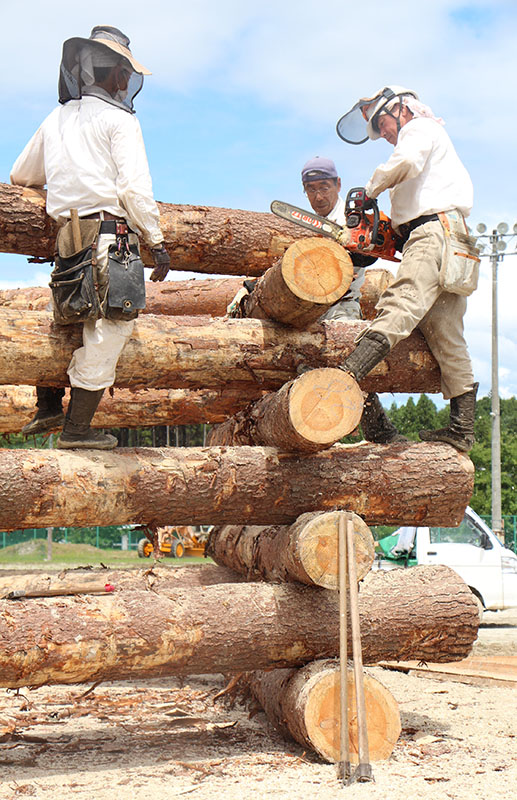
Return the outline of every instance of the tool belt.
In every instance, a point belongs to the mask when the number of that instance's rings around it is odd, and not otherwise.
[[[145,309],[145,289],[144,266],[139,253],[138,244],[129,244],[127,236],[117,236],[117,241],[108,248],[108,283],[107,304],[103,313],[107,318],[115,320],[131,320],[137,318],[139,310]],[[103,225],[109,225],[106,221]]]
[[[463,215],[457,210],[445,212],[440,212],[438,216],[444,232],[444,244],[442,254],[442,261],[439,276],[439,282],[445,291],[465,296],[469,296],[478,286],[480,257],[475,238],[469,235],[468,229]]]
[[[113,219],[101,220],[98,214],[79,220],[80,242],[74,236],[71,222],[67,222],[59,231],[56,242],[55,267],[51,274],[50,286],[52,291],[55,321],[60,324],[73,324],[103,317],[116,320],[130,320],[136,318],[139,310],[145,308],[145,291],[144,266],[140,258],[138,244],[129,244],[128,235],[133,232],[124,220]],[[116,242],[110,246],[108,251],[107,288],[99,297],[99,277],[97,263],[97,251],[98,237],[103,234],[116,235]]]
[[[51,274],[50,287],[52,291],[55,322],[62,324],[72,324],[98,318],[100,311],[100,306],[96,288],[95,264],[97,243],[101,224],[101,220],[80,220],[80,247],[74,240],[71,222],[67,222],[59,231],[56,239],[55,267]]]
[[[436,221],[439,219],[438,214],[423,215],[399,226],[398,231],[398,238],[399,250],[407,241],[412,231],[416,228],[430,221]]]

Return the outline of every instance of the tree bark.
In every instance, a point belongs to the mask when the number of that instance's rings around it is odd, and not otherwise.
[[[291,526],[251,526],[233,525],[216,527],[211,531],[204,553],[220,565],[233,569],[248,579],[281,582],[295,581],[306,584],[337,590],[338,586],[338,525],[340,511],[303,513]],[[354,514],[354,534],[357,580],[362,580],[371,568],[374,558],[374,543],[372,534],[365,522],[358,516]]]
[[[123,351],[117,367],[116,386],[135,388],[229,388],[259,386],[263,389],[276,389],[297,375],[297,367],[336,367],[353,347],[356,336],[365,326],[364,322],[320,323],[305,331],[298,331],[270,321],[241,319],[235,320],[213,320],[197,317],[159,317],[145,315],[137,320],[133,334]],[[20,384],[65,386],[69,383],[66,372],[73,351],[82,344],[81,326],[54,326],[49,312],[0,309],[0,384]],[[367,391],[432,392],[440,389],[440,371],[421,334],[415,332],[394,349],[360,384]]]
[[[142,313],[176,316],[207,316],[220,317],[225,316],[227,307],[243,284],[243,277],[229,277],[186,280],[169,280],[162,282],[146,282],[146,307]],[[0,307],[23,310],[48,310],[51,297],[50,289],[46,287],[28,287],[18,289],[0,290]],[[370,268],[365,272],[365,280],[362,286],[360,300],[363,319],[372,319],[375,315],[375,306],[382,292],[393,280],[393,274],[387,270]]]
[[[314,452],[329,447],[354,430],[360,423],[363,406],[363,395],[356,381],[348,374],[341,370],[328,368],[312,370],[289,382],[276,392],[266,395],[211,431],[208,438],[208,445],[259,445],[274,446],[285,452]]]
[[[105,393],[91,423],[94,428],[108,428],[119,427],[132,428],[169,425],[169,426],[205,423],[220,423],[263,394],[259,386],[242,388],[194,390],[178,389],[173,390],[159,389],[136,390],[124,389],[116,389],[112,396],[110,392]],[[0,386],[0,434],[17,433],[34,416],[36,401],[36,392],[33,386]],[[65,397],[64,408],[68,401]]]
[[[289,524],[306,511],[344,509],[361,515],[368,524],[453,526],[460,523],[473,489],[474,466],[468,457],[443,443],[403,443],[384,445],[366,443],[358,445],[338,445],[318,453],[299,456],[261,447],[121,448],[114,451],[0,450],[0,531],[64,525],[83,526],[122,524],[168,525],[223,524]]]
[[[309,747],[330,763],[340,762],[340,683],[339,664],[334,660],[317,660],[300,669],[281,669],[254,672],[250,681],[251,691],[263,708],[270,723],[286,737],[291,737],[305,747]],[[372,676],[365,672],[364,684],[369,753],[371,762],[389,758],[401,732],[400,715],[397,702],[388,690]],[[357,716],[353,668],[349,667],[347,671],[348,698],[349,740],[350,761],[358,764]]]
[[[270,213],[257,212],[200,206],[178,205],[158,203],[161,227],[173,270],[184,270],[212,274],[244,275],[259,276],[274,264],[292,242],[310,234]],[[0,184],[0,252],[20,253],[47,260],[53,257],[57,225],[45,212],[45,191]],[[153,263],[148,249],[142,244],[143,263],[152,268]]]
[[[346,294],[353,278],[353,266],[350,256],[344,248],[332,241],[312,237],[294,242],[286,251],[281,259],[258,280],[251,294],[242,300],[243,317],[275,320],[299,329],[304,329],[317,320],[333,304]]]
[[[264,584],[225,584],[195,589],[163,589],[159,591],[116,591],[108,595],[0,600],[0,686],[12,688],[61,683],[69,684],[103,680],[120,680],[296,666],[324,657],[335,657],[339,651],[339,613],[337,595],[322,588]],[[395,659],[437,661],[456,661],[468,655],[478,630],[477,607],[467,586],[454,571],[442,565],[399,570],[368,576],[361,590],[359,600],[364,664]]]

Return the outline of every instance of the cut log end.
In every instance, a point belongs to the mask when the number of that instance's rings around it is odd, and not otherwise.
[[[282,274],[285,282],[294,295],[302,299],[321,304],[332,304],[341,298],[346,292],[353,278],[353,266],[350,256],[344,248],[332,241],[322,239],[318,237],[299,240],[292,244],[283,256],[282,265]]]
[[[315,584],[331,590],[338,590],[338,528],[340,512],[334,511],[316,516],[305,525],[298,539],[298,555],[305,571]],[[355,552],[357,579],[362,580],[371,568],[374,560],[375,550],[373,537],[369,528],[359,515],[353,514]]]
[[[315,444],[332,444],[355,429],[360,421],[363,408],[363,394],[356,381],[341,369],[323,368],[312,370],[304,374],[293,383],[290,393],[289,402],[290,421],[294,429],[303,439]]]
[[[323,671],[316,683],[312,687],[305,707],[304,722],[308,739],[319,754],[330,762],[340,762],[340,688],[339,671],[337,667]],[[388,690],[372,676],[364,674],[364,685],[370,761],[386,760],[391,754],[401,731],[400,715],[397,702]],[[348,705],[350,761],[358,764],[357,712],[355,698],[355,683],[352,669],[348,669]]]

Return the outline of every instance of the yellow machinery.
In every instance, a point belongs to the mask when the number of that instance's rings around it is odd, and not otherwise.
[[[154,542],[150,538],[144,537],[138,541],[138,556],[144,558],[149,558],[155,551],[155,543],[159,555],[180,558],[187,556],[204,556],[205,543],[212,526],[167,526],[158,528],[153,536]]]

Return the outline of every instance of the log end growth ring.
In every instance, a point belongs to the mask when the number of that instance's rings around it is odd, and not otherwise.
[[[316,684],[312,687],[305,711],[305,725],[308,737],[319,754],[330,762],[338,762],[340,758],[340,723],[339,704],[340,686],[338,665],[333,669],[322,671]],[[377,761],[389,758],[401,732],[400,715],[397,702],[386,688],[370,675],[364,674],[364,684],[370,761]],[[350,762],[358,763],[357,713],[356,708],[353,670],[349,668],[348,673],[348,707]]]
[[[300,536],[298,543],[298,552],[300,560],[306,573],[315,584],[331,590],[338,590],[338,526],[341,512],[334,511],[318,515],[306,524]],[[370,570],[374,561],[375,549],[373,537],[369,528],[362,518],[354,513],[353,520],[357,578],[361,581]]]
[[[342,370],[335,368],[320,368],[309,371],[298,378],[292,385],[289,398],[289,411],[290,421],[297,433],[307,441],[319,444],[332,444],[355,429],[360,421],[363,408],[363,394],[357,382],[349,375]]]
[[[301,299],[316,303],[328,305],[338,301],[347,291],[353,278],[353,266],[350,256],[346,250],[335,242],[317,237],[312,237],[294,242],[284,254],[282,262],[282,275],[285,282],[293,294]]]

